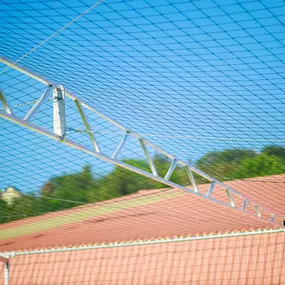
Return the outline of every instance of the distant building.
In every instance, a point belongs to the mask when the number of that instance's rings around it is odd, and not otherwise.
[[[9,186],[11,187],[9,187],[3,192],[2,193],[2,200],[4,200],[8,205],[12,205],[15,199],[19,198],[21,197],[21,193],[15,189],[16,188]]]

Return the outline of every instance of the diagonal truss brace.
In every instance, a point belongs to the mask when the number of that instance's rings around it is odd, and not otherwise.
[[[162,149],[149,142],[135,133],[129,130],[82,101],[66,89],[51,82],[6,59],[0,57],[0,61],[10,67],[42,83],[50,88],[53,87],[54,132],[51,132],[28,121],[28,120],[38,108],[42,101],[45,100],[47,91],[42,95],[24,118],[20,118],[14,115],[5,98],[2,92],[0,92],[0,100],[4,106],[5,112],[0,111],[0,117],[34,131],[69,146],[106,161],[162,183],[169,186],[174,187],[215,203],[228,207],[234,210],[239,211],[273,224],[279,227],[283,227],[282,219],[271,211],[262,206],[230,187],[194,167],[188,163],[180,160]],[[113,125],[119,128],[126,133],[118,145],[112,156],[106,155],[101,152],[83,110],[83,107],[96,114]],[[94,149],[90,149],[83,145],[69,139],[65,132],[65,109],[64,100],[65,96],[73,100],[76,105],[93,145]],[[151,173],[128,164],[117,159],[125,144],[129,136],[135,137],[140,143],[150,167]],[[148,153],[148,146],[169,158],[172,162],[165,176],[160,178],[152,158]],[[172,182],[170,179],[177,165],[184,168],[189,178],[191,184],[193,189]],[[209,181],[210,185],[206,194],[201,194],[195,179],[194,174],[202,177]],[[228,202],[223,201],[213,197],[212,194],[217,185],[227,194]],[[241,208],[235,204],[234,198],[240,198],[243,202]],[[255,212],[249,211],[247,205],[250,204],[255,208]]]
[[[120,143],[118,145],[116,149],[112,155],[113,160],[114,159],[118,159],[117,158],[119,154],[123,148],[129,136],[129,132],[127,130],[126,132]]]
[[[94,150],[98,153],[100,153],[99,145],[97,143],[93,133],[88,122],[84,112],[79,101],[76,98],[74,101],[79,112],[86,129],[91,140]]]
[[[145,144],[145,141],[141,138],[139,138],[140,143],[143,150],[146,158],[149,164],[150,169],[151,169],[153,175],[157,177],[159,177],[157,170],[153,161],[151,157],[148,152],[147,148]]]
[[[0,100],[6,112],[6,113],[11,114],[12,114],[12,110],[7,101],[2,90],[0,90]]]
[[[39,109],[40,107],[45,101],[49,95],[52,88],[52,86],[48,86],[48,87],[43,93],[28,112],[24,118],[24,120],[30,121],[32,118]]]

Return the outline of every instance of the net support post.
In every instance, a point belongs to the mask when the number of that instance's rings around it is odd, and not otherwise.
[[[53,89],[53,126],[54,134],[58,135],[60,138],[60,140],[63,140],[65,136],[66,132],[66,128],[65,107],[65,91],[63,87],[59,86]]]
[[[9,285],[9,276],[10,278],[9,273],[9,262],[8,259],[5,263],[4,261],[4,285]]]
[[[9,271],[9,256],[5,254],[0,254],[0,262],[3,263],[4,268],[3,269],[3,284],[5,285],[9,285],[9,278],[10,280]]]

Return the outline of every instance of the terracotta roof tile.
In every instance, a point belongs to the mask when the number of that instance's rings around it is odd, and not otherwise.
[[[272,225],[261,220],[231,209],[218,205],[177,189],[164,189],[160,190],[144,190],[132,195],[95,204],[90,204],[59,212],[46,214],[38,217],[29,218],[6,224],[0,226],[0,251],[53,247],[57,246],[86,244],[91,243],[115,242],[166,237],[195,235],[230,232],[272,227]],[[285,175],[274,176],[226,182],[228,185],[274,211],[285,217],[285,195],[282,195],[285,183]],[[221,192],[217,186],[214,192],[217,196]],[[200,190],[209,186],[201,185]]]

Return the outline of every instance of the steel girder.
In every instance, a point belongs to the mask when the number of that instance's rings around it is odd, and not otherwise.
[[[234,189],[228,186],[196,168],[188,163],[183,161],[171,154],[156,146],[139,135],[131,131],[98,111],[78,98],[72,93],[62,86],[58,86],[50,81],[4,58],[0,57],[0,62],[42,83],[47,86],[46,90],[34,104],[28,113],[22,118],[15,116],[4,95],[4,92],[0,92],[0,100],[4,107],[5,111],[0,111],[0,117],[62,143],[108,162],[157,181],[169,186],[174,187],[213,202],[247,214],[273,224],[278,227],[283,226],[281,217],[277,217],[272,211],[260,205]],[[102,153],[86,117],[82,107],[86,108],[90,111],[95,113],[102,118],[125,132],[124,136],[111,156]],[[93,150],[70,139],[66,136],[65,118],[65,106],[64,102],[66,96],[73,100],[81,117],[87,132],[93,145]],[[140,142],[141,146],[152,172],[148,172],[118,160],[118,156],[130,136],[135,137]],[[29,121],[45,100],[52,89],[53,91],[53,123],[54,131],[51,132],[34,124]],[[165,176],[160,178],[152,158],[148,151],[147,146],[152,148],[169,158],[172,162]],[[188,175],[191,188],[186,187],[172,182],[170,179],[177,165],[184,168]],[[207,192],[203,194],[199,192],[199,187],[196,182],[193,173],[202,177],[209,181],[209,188]],[[217,186],[221,187],[226,193],[228,198],[228,202],[212,197],[213,192]],[[235,204],[235,198],[241,199],[243,202],[241,207]],[[256,210],[253,212],[247,211],[250,204]]]

